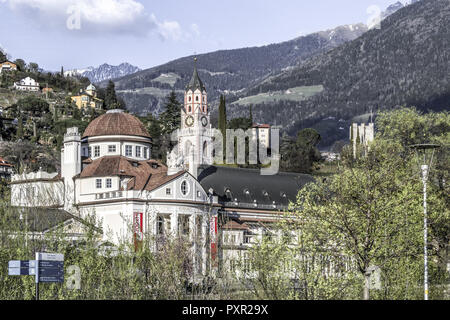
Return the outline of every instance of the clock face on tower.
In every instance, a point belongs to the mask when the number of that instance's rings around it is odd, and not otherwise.
[[[206,117],[203,116],[201,119],[201,122],[204,127],[206,127],[208,125],[208,121]]]
[[[185,120],[185,123],[187,127],[192,127],[194,123],[194,118],[192,116],[188,116]]]

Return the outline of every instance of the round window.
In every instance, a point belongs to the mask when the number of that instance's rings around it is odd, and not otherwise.
[[[189,192],[189,186],[187,182],[188,181],[183,181],[181,184],[181,192],[183,196],[186,196]]]

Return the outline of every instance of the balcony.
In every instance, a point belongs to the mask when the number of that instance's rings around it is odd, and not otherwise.
[[[111,192],[101,193],[95,194],[95,200],[101,200],[116,199],[121,198],[124,196],[124,192],[120,191],[115,191]]]

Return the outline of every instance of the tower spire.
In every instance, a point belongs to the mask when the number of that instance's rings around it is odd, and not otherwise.
[[[196,56],[194,59],[194,69],[192,77],[187,87],[186,86],[186,91],[190,90],[195,91],[196,89],[200,89],[202,92],[207,90],[205,88],[205,87],[199,76],[197,68],[197,62],[198,60]]]

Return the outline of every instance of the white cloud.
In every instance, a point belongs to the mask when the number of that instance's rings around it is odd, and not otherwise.
[[[55,28],[59,27],[67,30],[67,21],[70,19],[78,19],[80,23],[77,31],[81,33],[126,33],[142,35],[157,27],[141,3],[134,0],[6,0],[13,12],[24,15],[29,19],[34,21],[44,28]]]
[[[184,41],[200,34],[198,25],[194,24],[190,26],[189,32],[185,31],[177,21],[158,21],[154,14],[149,14],[146,10],[143,4],[135,0],[0,0],[0,2],[8,3],[9,7],[15,14],[25,16],[27,20],[33,21],[37,23],[39,27],[45,30],[60,30],[63,32],[76,32],[84,35],[129,34],[139,36],[145,36],[155,32],[161,40]]]
[[[194,23],[192,24],[191,25],[191,29],[195,36],[199,36],[200,34],[200,29],[198,25]]]
[[[183,40],[183,32],[180,25],[177,21],[168,21],[158,22],[156,18],[153,15],[153,19],[157,26],[157,32],[161,39],[164,40],[171,40],[178,41]]]
[[[193,33],[184,31],[180,24],[176,21],[164,21],[160,22],[152,13],[152,21],[156,24],[157,28],[156,31],[159,36],[163,41],[167,40],[180,41],[187,41],[191,39],[195,36],[199,36],[200,32],[197,24],[192,24],[190,29]]]

